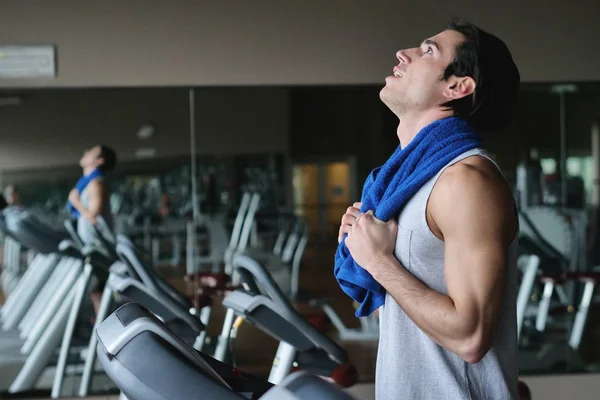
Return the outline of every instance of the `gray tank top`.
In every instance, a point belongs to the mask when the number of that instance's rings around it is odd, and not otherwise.
[[[84,244],[88,244],[92,245],[96,243],[96,239],[97,235],[93,225],[84,217],[80,216],[77,222],[77,232]],[[112,219],[112,215],[108,206],[105,206],[101,214],[107,224],[109,228],[113,229]],[[81,192],[80,199],[83,206],[86,210],[89,206],[89,193],[87,187]]]
[[[517,284],[517,238],[508,249],[508,259],[507,280],[503,308],[497,328],[492,348],[480,362],[473,364],[464,361],[459,356],[437,344],[415,325],[390,295],[386,294],[385,305],[380,308],[380,334],[376,370],[376,400],[430,399],[435,400],[510,400],[517,399],[518,361],[516,306]],[[447,289],[444,278],[444,243],[431,232],[426,220],[426,205],[435,183],[444,170],[459,161],[474,155],[484,156],[496,164],[482,149],[475,149],[464,153],[449,163],[434,177],[425,184],[408,202],[399,217],[399,227],[395,255],[408,271],[430,288],[447,295]]]

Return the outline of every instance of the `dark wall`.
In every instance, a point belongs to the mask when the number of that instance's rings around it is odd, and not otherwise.
[[[290,90],[290,103],[292,111],[290,117],[290,146],[292,159],[297,160],[314,156],[328,157],[341,156],[355,156],[357,160],[357,178],[361,181],[367,176],[370,170],[384,162],[399,144],[396,134],[397,119],[381,102],[379,98],[380,88],[359,86],[360,87],[317,87],[294,89]]]
[[[379,99],[380,87],[370,86],[354,87],[321,87],[292,89],[290,93],[291,112],[290,117],[290,146],[292,158],[299,159],[316,155],[330,157],[338,155],[356,155],[358,162],[358,178],[361,183],[370,170],[384,162],[399,143],[396,134],[397,120]],[[503,170],[511,170],[515,168],[522,152],[530,148],[538,148],[544,156],[560,155],[560,96],[551,92],[549,86],[543,87],[524,85],[511,123],[502,131],[485,137],[485,145],[495,156]],[[566,96],[567,143],[570,154],[590,154],[590,132],[592,123],[600,116],[600,91],[585,89]]]

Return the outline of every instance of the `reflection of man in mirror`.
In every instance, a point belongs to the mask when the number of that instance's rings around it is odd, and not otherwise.
[[[78,163],[83,170],[83,175],[78,181],[70,193],[67,208],[77,223],[77,234],[85,244],[94,244],[97,235],[94,227],[99,216],[104,219],[108,227],[112,229],[112,215],[110,209],[110,194],[104,179],[106,173],[112,171],[116,164],[117,158],[114,150],[104,145],[97,145],[86,150]],[[106,277],[100,278],[96,277],[99,281],[95,291],[91,293],[90,297],[93,303],[95,311],[98,312],[103,288],[106,282]]]
[[[112,171],[116,164],[116,154],[114,150],[104,145],[97,145],[85,151],[79,162],[79,164],[83,170],[83,175],[69,194],[69,202],[67,207],[71,213],[72,217],[77,220],[77,232],[83,242],[87,244],[94,243],[94,238],[96,234],[93,226],[99,216],[103,217],[107,224],[111,227],[112,219],[110,211],[109,191],[104,180],[106,173]]]

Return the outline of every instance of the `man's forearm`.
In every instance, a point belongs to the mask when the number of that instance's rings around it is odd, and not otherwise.
[[[91,219],[92,219],[98,216],[91,210],[86,208],[85,208],[81,202],[78,198],[74,198],[70,200],[70,201],[73,206],[84,218]]]
[[[464,318],[460,315],[451,298],[429,288],[411,274],[394,258],[390,258],[371,268],[370,271],[373,276],[386,290],[415,324],[435,342],[451,351],[460,354],[464,351],[466,341],[473,332],[469,322],[469,318]]]
[[[80,213],[83,215],[83,214],[87,212],[87,209],[86,209],[78,198],[71,198],[70,201],[71,205]]]

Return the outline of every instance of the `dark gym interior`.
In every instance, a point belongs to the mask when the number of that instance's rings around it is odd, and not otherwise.
[[[265,384],[264,399],[345,398],[326,391],[337,390],[357,400],[375,400],[380,314],[356,318],[358,305],[341,289],[334,272],[340,222],[348,207],[359,200],[370,171],[384,164],[398,146],[398,119],[379,96],[397,60],[395,53],[439,32],[457,15],[503,39],[520,72],[520,88],[512,119],[501,131],[483,136],[483,143],[511,189],[519,216],[518,281],[513,312],[518,323],[518,380],[534,399],[596,399],[600,390],[600,174],[600,101],[599,2],[584,0],[575,3],[535,0],[527,2],[358,0],[242,1],[3,0],[0,4],[0,186],[3,210],[0,219],[0,399],[243,398],[249,384]],[[76,222],[82,214],[71,207],[73,193],[85,179],[87,159],[109,157],[101,145],[116,153],[116,166],[104,174],[106,211],[86,228]],[[293,373],[300,371],[307,387],[320,395],[291,394]],[[147,377],[147,397],[132,394],[129,373]],[[145,360],[135,372],[106,367],[129,357]],[[166,357],[167,344],[195,355]],[[126,343],[124,338],[144,323],[147,329]],[[76,201],[91,204],[87,194],[81,188]],[[159,339],[143,336],[170,326]],[[167,385],[174,397],[154,397]],[[201,369],[207,382],[193,377]],[[94,235],[94,245],[87,244],[86,235]]]

